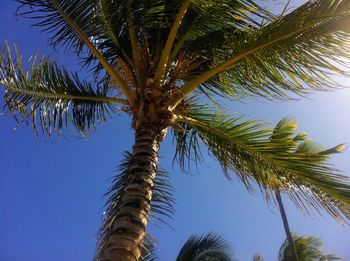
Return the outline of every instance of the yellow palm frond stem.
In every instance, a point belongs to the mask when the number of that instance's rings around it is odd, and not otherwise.
[[[169,59],[178,30],[189,7],[191,2],[191,0],[185,0],[180,9],[175,19],[175,21],[171,29],[164,48],[159,62],[158,65],[155,76],[155,82],[157,86],[161,85],[162,81],[163,81],[167,71],[168,67]]]
[[[130,104],[133,104],[136,98],[136,95],[134,90],[129,87],[125,81],[113,68],[104,57],[95,47],[91,41],[88,38],[80,29],[69,16],[67,16],[63,10],[60,7],[57,1],[58,0],[53,0],[52,2],[57,11],[71,28],[74,30],[79,37],[98,60],[108,73],[118,85],[122,92],[127,98],[128,99]]]

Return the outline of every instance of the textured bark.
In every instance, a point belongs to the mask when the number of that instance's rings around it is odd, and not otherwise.
[[[135,143],[133,149],[133,162],[129,169],[130,173],[128,176],[130,179],[120,198],[120,210],[116,216],[110,236],[102,255],[102,261],[137,261],[140,255],[151,205],[152,193],[158,159],[158,154],[160,142],[163,136],[164,130],[158,126],[143,124],[143,126],[139,126],[135,132]]]
[[[288,222],[287,218],[283,204],[281,196],[279,191],[278,189],[275,193],[277,201],[279,206],[280,212],[282,219],[284,227],[288,242],[289,242],[289,246],[291,250],[292,257],[294,261],[298,261],[298,258],[295,245],[291,233]]]

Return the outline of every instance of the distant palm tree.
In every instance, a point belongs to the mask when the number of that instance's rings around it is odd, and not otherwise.
[[[284,118],[277,124],[270,139],[271,143],[276,144],[276,146],[284,146],[286,151],[292,152],[296,152],[303,151],[311,155],[314,154],[321,154],[325,156],[322,160],[326,163],[327,156],[336,153],[344,152],[343,151],[345,148],[342,144],[331,149],[325,149],[320,145],[313,141],[307,140],[307,133],[304,132],[296,134],[295,132],[297,129],[298,124],[295,120],[288,118]],[[293,241],[293,239],[288,222],[280,191],[280,189],[276,189],[275,194],[275,198],[277,202],[280,212],[288,242],[291,256],[291,261],[297,261],[299,260],[296,247]],[[285,191],[287,192],[295,189],[294,187],[291,187]]]
[[[297,124],[294,120],[285,118],[278,123],[274,129],[270,141],[279,143],[281,140],[288,143],[293,146],[294,145],[294,149],[292,151],[296,149],[295,144],[299,143],[299,142],[304,140],[304,135],[299,135],[292,137],[297,128]],[[299,261],[297,255],[296,250],[292,236],[288,222],[287,216],[285,210],[282,199],[279,188],[275,190],[275,198],[277,202],[286,235],[288,241],[291,249],[291,253],[294,261]],[[286,150],[290,150],[291,148],[286,147]],[[295,143],[293,144],[291,141],[292,139]]]
[[[298,259],[301,261],[327,261],[342,260],[341,258],[337,257],[333,254],[326,255],[321,251],[322,242],[319,238],[313,237],[303,237],[292,234],[294,244],[295,242],[295,247]],[[286,239],[281,246],[279,252],[278,261],[292,261],[295,259],[294,254],[294,250],[289,243],[289,239]],[[259,255],[255,255],[252,261],[264,261],[263,257]]]
[[[221,236],[217,234],[212,233],[208,233],[208,234],[200,236],[192,235],[187,241],[181,249],[175,261],[234,261],[232,252],[231,252],[229,243]]]
[[[188,239],[179,252],[177,258],[176,256],[176,261],[234,261],[232,252],[230,248],[230,245],[221,235],[213,233],[209,233],[201,236],[193,235]],[[150,244],[148,248],[143,250],[142,256],[140,261],[157,261],[156,253],[152,244]]]
[[[189,238],[180,251],[175,261],[234,261],[232,252],[231,252],[229,243],[221,236],[217,234],[209,233],[202,236],[197,236],[193,235]],[[325,261],[342,260],[341,258],[337,257],[333,254],[324,254],[321,249],[322,245],[322,241],[318,238],[314,237],[304,237],[293,234],[293,241],[295,244],[297,256],[300,261]],[[278,259],[280,261],[294,261],[293,251],[287,238],[280,247]],[[255,255],[252,261],[264,261],[263,257],[259,255]],[[156,259],[155,255],[149,255],[150,259],[145,258],[145,261],[155,261]],[[154,254],[154,253],[151,249],[151,253]]]
[[[300,261],[323,261],[342,260],[341,258],[337,257],[333,254],[329,254],[327,255],[323,253],[321,249],[322,245],[322,241],[315,237],[309,236],[311,237],[305,237],[293,235],[293,239],[295,243],[297,254]],[[287,239],[286,239],[282,245],[279,251],[279,261],[292,261],[293,259],[292,250]]]
[[[175,156],[183,168],[186,160],[200,161],[202,144],[221,165],[226,176],[231,180],[233,172],[250,191],[254,181],[266,197],[278,189],[287,193],[298,206],[308,209],[325,210],[337,219],[349,219],[350,185],[347,179],[323,161],[325,155],[301,150],[296,152],[271,144],[269,139],[272,133],[268,126],[223,113],[218,101],[226,98],[230,100],[248,97],[262,97],[270,99],[289,99],[291,94],[302,95],[314,90],[328,90],[337,86],[330,77],[334,74],[345,76],[349,75],[349,66],[343,61],[349,57],[350,31],[350,0],[311,0],[288,14],[286,8],[277,16],[250,0],[182,0],[17,0],[21,5],[18,14],[37,20],[35,24],[49,34],[52,47],[61,47],[75,54],[88,70],[91,81],[82,80],[78,73],[70,73],[49,58],[38,58],[35,54],[26,68],[18,51],[14,57],[8,45],[0,56],[0,83],[5,89],[4,100],[9,112],[20,122],[31,123],[35,131],[40,128],[45,132],[60,131],[71,122],[83,134],[117,111],[130,115],[135,136],[135,142],[122,176],[116,178],[111,190],[98,248],[96,260],[136,261],[140,258],[150,212],[170,215],[172,198],[169,194],[168,186],[163,186],[166,175],[157,180],[159,147],[170,127],[175,139]]]

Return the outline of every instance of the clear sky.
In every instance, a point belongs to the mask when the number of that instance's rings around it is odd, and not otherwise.
[[[51,139],[35,139],[32,130],[25,126],[19,126],[8,116],[0,115],[0,261],[44,260],[55,261],[83,261],[92,259],[96,243],[96,235],[102,216],[104,200],[103,196],[110,184],[110,178],[122,157],[123,152],[131,148],[133,140],[129,119],[124,115],[116,115],[107,123],[99,125],[94,133],[86,140],[74,135],[69,130],[64,132],[64,137],[56,136]],[[151,226],[151,232],[159,241],[159,260],[169,261],[173,260],[181,246],[191,233],[205,233],[211,231],[220,233],[232,243],[234,251],[240,260],[252,260],[253,255],[258,253],[264,256],[266,261],[277,260],[278,248],[285,237],[283,227],[276,207],[267,205],[257,191],[254,196],[250,194],[234,179],[232,185],[224,178],[218,165],[207,156],[197,172],[194,167],[192,175],[185,174],[171,165],[173,152],[170,134],[161,147],[161,166],[171,172],[177,204],[174,220],[170,222],[172,229],[165,226],[159,228]],[[311,137],[327,146],[332,146],[344,142],[350,144],[350,88],[331,93],[318,93],[300,101],[286,102],[235,102],[227,105],[233,113],[237,112],[259,120],[275,123],[285,115],[297,119],[300,124],[300,130],[309,132]],[[14,13],[16,6],[11,0],[0,0],[0,45],[2,47],[6,38],[10,44],[16,43],[26,58],[37,50],[41,53],[49,54],[61,64],[71,69],[80,69],[75,60],[68,55],[55,52],[47,44],[47,36],[36,28],[31,28],[28,20],[20,19],[16,20]],[[334,252],[346,260],[350,260],[350,228],[339,225],[329,217],[313,216],[304,216],[285,198],[285,203],[292,231],[302,235],[315,235],[323,240],[325,253]],[[350,149],[344,153],[335,157],[333,163],[346,174],[350,175]],[[350,86],[350,80],[344,80],[343,84]],[[0,106],[4,103],[1,97]],[[297,1],[291,3],[296,5]]]

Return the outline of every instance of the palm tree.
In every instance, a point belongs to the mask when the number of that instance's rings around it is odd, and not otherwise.
[[[221,235],[213,233],[209,233],[201,236],[193,235],[188,239],[179,252],[176,261],[233,261],[233,255],[230,249],[230,245]],[[318,238],[312,236],[308,237],[304,237],[293,234],[293,243],[295,240],[295,244],[297,256],[300,261],[321,261],[342,260],[341,258],[337,257],[333,254],[324,254],[321,249],[322,245],[322,241]],[[293,247],[292,249],[288,239],[286,239],[280,247],[278,259],[280,261],[290,261],[294,260]],[[157,260],[153,247],[149,252],[145,254],[144,261],[153,261]],[[264,261],[263,257],[259,255],[255,255],[253,258],[254,261]]]
[[[291,119],[285,118],[278,123],[274,129],[271,138],[270,137],[271,142],[278,142],[282,141],[287,143],[291,143],[291,141],[298,142],[301,140],[304,140],[305,136],[303,133],[298,135],[294,137],[291,135],[295,131],[297,127],[297,123]],[[287,239],[291,249],[291,254],[294,261],[299,261],[294,243],[291,232],[289,226],[287,217],[280,192],[280,190],[276,188],[275,195],[278,206],[282,220]]]
[[[82,80],[78,73],[70,73],[50,59],[34,55],[26,68],[18,51],[14,56],[8,44],[0,57],[0,83],[5,89],[4,99],[9,112],[20,122],[31,124],[36,133],[39,128],[49,135],[62,129],[71,123],[83,134],[118,110],[130,115],[135,136],[135,142],[122,175],[116,178],[110,193],[105,219],[102,225],[96,260],[138,260],[143,246],[150,211],[169,215],[172,199],[162,176],[157,181],[159,147],[169,129],[172,129],[176,143],[175,156],[181,167],[185,167],[186,160],[200,160],[201,141],[211,154],[221,164],[224,174],[231,180],[233,172],[250,191],[255,181],[267,199],[276,189],[285,191],[298,206],[307,209],[324,210],[338,220],[349,218],[350,186],[347,178],[324,162],[325,155],[321,153],[293,152],[271,144],[269,138],[272,134],[270,127],[264,124],[225,114],[216,101],[220,99],[241,99],[254,96],[270,99],[288,99],[296,95],[304,95],[314,90],[329,90],[338,86],[330,77],[334,74],[348,76],[350,70],[344,59],[349,58],[350,28],[350,2],[346,0],[312,0],[287,14],[288,7],[278,16],[248,0],[190,0],[178,1],[156,0],[17,0],[20,5],[17,14],[30,18],[49,35],[52,46],[74,52],[91,75],[92,81]]]
[[[296,249],[297,258],[301,261],[323,261],[342,260],[341,258],[337,257],[333,254],[329,254],[325,255],[321,249],[322,245],[322,241],[318,238],[312,236],[308,237],[297,236],[296,234],[292,234],[293,241],[295,245],[292,247],[289,242],[288,238],[283,242],[279,250],[278,261],[293,261],[295,258],[293,253]],[[265,259],[261,256],[255,255],[253,259],[255,261],[262,261]]]
[[[327,156],[335,153],[339,153],[344,151],[345,147],[342,145],[337,146],[331,149],[325,149],[320,145],[312,141],[307,139],[308,133],[303,132],[296,134],[295,132],[298,125],[296,121],[292,119],[288,118],[284,118],[277,124],[273,131],[270,141],[278,146],[285,146],[285,150],[292,152],[294,151],[297,152],[301,150],[309,154],[321,154]],[[281,194],[279,189],[276,189],[275,194],[275,198],[277,202],[280,213],[288,242],[290,255],[291,255],[290,260],[298,261],[299,260],[296,247],[294,243],[292,234],[290,230],[288,222],[287,217],[283,203]],[[328,159],[324,156],[323,160],[324,162]],[[292,190],[294,188],[289,188]]]
[[[304,237],[293,234],[293,240],[294,240],[299,260],[304,261],[325,261],[338,260],[342,260],[341,258],[337,257],[333,254],[329,254],[325,255],[321,249],[322,245],[322,241],[318,238],[312,236],[308,237]],[[279,261],[289,261],[293,260],[292,256],[292,252],[291,248],[287,239],[286,239],[281,246],[279,252]]]
[[[208,233],[208,234],[200,236],[193,235],[189,238],[181,249],[175,261],[234,261],[233,256],[231,252],[229,243],[221,236],[217,234],[212,233]]]
[[[177,257],[176,256],[176,261],[234,261],[233,256],[229,242],[220,235],[215,233],[209,233],[200,236],[196,235],[191,235],[189,239],[185,243],[180,250]],[[157,259],[154,247],[151,243],[148,248],[144,250],[141,256],[141,261],[156,261]]]

